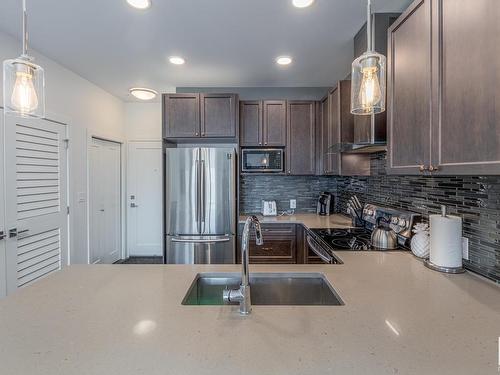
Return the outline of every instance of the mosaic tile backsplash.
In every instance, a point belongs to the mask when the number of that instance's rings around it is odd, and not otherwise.
[[[245,175],[240,177],[240,212],[245,213],[259,213],[261,208],[261,200],[276,200],[278,213],[290,209],[290,199],[297,199],[297,205],[296,212],[307,213],[316,212],[316,203],[320,192],[326,191],[335,192],[335,181],[330,177],[298,176],[257,175]]]
[[[243,176],[240,181],[240,211],[245,212],[259,212],[260,199],[275,199],[279,210],[289,209],[289,199],[297,199],[297,212],[314,212],[317,197],[320,191],[330,191],[336,193],[336,212],[345,212],[347,199],[353,194],[357,194],[361,201],[418,212],[427,218],[429,214],[440,213],[440,204],[446,204],[450,214],[462,216],[463,220],[463,235],[469,239],[469,261],[464,261],[467,268],[500,283],[500,176],[448,176],[440,177],[418,176],[387,176],[386,171],[386,153],[372,155],[371,177],[316,177],[258,176]]]

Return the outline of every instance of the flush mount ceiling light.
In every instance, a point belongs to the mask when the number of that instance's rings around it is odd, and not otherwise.
[[[183,65],[185,63],[185,59],[179,56],[173,56],[169,57],[170,64],[171,63],[175,65]]]
[[[146,88],[142,88],[136,87],[137,88],[133,88],[129,89],[129,93],[135,97],[136,98],[141,100],[146,101],[154,99],[157,95],[158,93],[154,90]]]
[[[151,0],[127,0],[127,3],[131,6],[137,9],[141,9],[142,10],[147,9],[151,7]]]
[[[3,63],[3,104],[5,113],[10,113],[25,117],[34,117],[41,118],[45,117],[45,92],[44,69],[33,63],[34,59],[28,55],[27,9],[25,0],[22,3],[23,9],[23,35],[22,52],[21,56],[15,59],[5,60]]]
[[[279,65],[287,65],[291,64],[293,60],[292,59],[290,56],[280,56],[276,58],[276,63]]]
[[[385,112],[386,80],[385,74],[386,68],[386,57],[378,53],[373,50],[372,33],[372,23],[371,0],[367,0],[367,51],[352,62],[351,89],[351,113],[355,115],[370,115]]]
[[[314,0],[292,0],[293,5],[298,8],[303,8],[311,6],[314,2]]]

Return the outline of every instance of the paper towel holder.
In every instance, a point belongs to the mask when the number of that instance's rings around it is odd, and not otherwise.
[[[423,262],[425,266],[429,268],[430,269],[441,272],[451,274],[458,274],[463,273],[466,271],[463,266],[461,267],[449,267],[439,266],[435,264],[430,261],[430,258],[426,258]],[[441,205],[441,216],[446,218],[447,214],[447,209],[446,205]]]
[[[430,269],[444,273],[453,274],[458,274],[466,272],[465,268],[461,267],[449,267],[439,266],[432,263],[429,258],[426,258],[423,262],[425,266],[429,268]]]

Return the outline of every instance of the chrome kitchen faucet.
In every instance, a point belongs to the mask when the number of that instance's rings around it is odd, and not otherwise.
[[[256,243],[259,246],[263,245],[263,240],[260,222],[256,216],[252,215],[246,219],[242,235],[241,251],[242,265],[242,280],[239,289],[229,290],[224,290],[223,295],[223,300],[226,302],[239,302],[240,306],[239,310],[241,314],[246,315],[251,312],[251,302],[249,278],[249,240],[250,230],[252,225],[255,227]]]

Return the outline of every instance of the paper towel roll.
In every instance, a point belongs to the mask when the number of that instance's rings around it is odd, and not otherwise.
[[[430,262],[438,266],[445,267],[462,267],[462,218],[455,216],[430,215]]]

